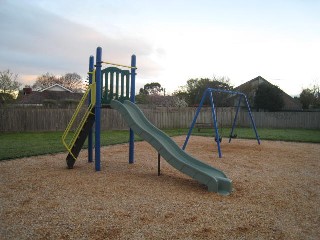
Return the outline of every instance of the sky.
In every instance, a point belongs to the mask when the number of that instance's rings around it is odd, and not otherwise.
[[[0,0],[0,72],[8,69],[12,72],[18,74],[20,83],[32,85],[38,76],[48,72],[59,76],[75,72],[79,74],[85,79],[88,69],[89,55],[95,56],[97,46],[103,47],[103,61],[130,65],[131,54],[135,54],[137,58],[137,74],[136,83],[137,91],[147,83],[159,82],[169,95],[186,84],[187,80],[195,78],[229,77],[231,84],[235,87],[260,75],[292,96],[298,96],[303,88],[308,88],[320,83],[320,0],[231,0],[227,1],[209,0],[120,0],[116,1],[100,0]]]

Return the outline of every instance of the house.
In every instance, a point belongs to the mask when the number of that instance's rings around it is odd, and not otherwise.
[[[68,89],[63,86],[59,84],[55,84],[53,85],[52,85],[48,87],[38,91],[41,92],[49,91],[53,92],[68,92],[73,93],[73,91],[69,89]]]
[[[253,106],[255,94],[259,86],[259,85],[264,84],[273,85],[265,79],[260,76],[257,77],[235,88],[234,91],[242,92],[242,93],[246,94],[246,95],[251,106]],[[283,106],[282,111],[301,111],[302,109],[302,104],[298,101],[290,96],[286,93],[280,89],[281,90],[284,103],[284,108]]]
[[[19,94],[17,101],[17,105],[28,106],[39,106],[64,107],[72,105],[75,105],[79,102],[83,95],[82,93],[76,93],[71,90],[64,87],[58,84],[53,85],[38,91],[34,91],[30,88],[24,88]]]

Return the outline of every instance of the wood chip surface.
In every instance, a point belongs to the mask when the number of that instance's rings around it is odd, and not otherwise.
[[[217,148],[213,138],[191,136],[186,151],[200,160],[222,170],[233,182],[233,193],[227,197],[208,192],[205,186],[174,169],[162,158],[161,165],[161,176],[157,176],[157,152],[146,142],[135,143],[135,164],[128,164],[128,144],[103,147],[101,151],[102,164],[100,172],[95,172],[93,163],[87,163],[87,150],[82,151],[74,169],[68,171],[65,161],[66,153],[26,158],[0,162],[0,239],[159,239],[320,239],[320,145],[316,144],[264,141],[259,146],[255,140],[233,139],[230,145],[225,138],[222,142],[222,158],[218,158]],[[172,138],[181,146],[185,136]]]

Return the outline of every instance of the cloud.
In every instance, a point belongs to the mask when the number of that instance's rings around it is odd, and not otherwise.
[[[143,66],[142,74],[149,76],[157,73],[160,69],[150,57],[159,50],[153,47],[151,43],[142,40],[136,36],[130,36],[123,34],[114,35],[111,29],[110,33],[101,33],[94,29],[72,21],[52,13],[38,6],[25,2],[23,4],[13,1],[4,1],[0,9],[0,27],[1,31],[0,46],[0,66],[5,69],[9,68],[12,71],[21,75],[40,75],[46,72],[61,75],[70,72],[77,72],[83,76],[87,73],[89,56],[95,55],[96,47],[99,46],[103,47],[103,60],[130,65],[130,58],[133,53],[137,55],[137,62],[139,66]]]

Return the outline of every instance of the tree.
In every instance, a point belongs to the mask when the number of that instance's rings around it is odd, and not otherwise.
[[[76,92],[81,92],[83,89],[84,83],[83,85],[82,79],[80,75],[76,73],[68,73],[61,77],[61,79],[62,85],[67,88]]]
[[[188,98],[188,94],[186,90],[181,87],[180,88],[180,89],[174,92],[173,95],[174,96],[178,99],[178,101],[184,102],[184,105],[188,106],[187,100]],[[177,104],[180,105],[182,104]]]
[[[320,86],[317,84],[311,88],[303,89],[301,93],[300,94],[300,101],[302,105],[303,109],[315,108],[319,108],[320,106],[320,90],[319,92]]]
[[[199,104],[203,95],[205,90],[208,88],[212,88],[228,90],[232,90],[234,88],[230,85],[230,81],[228,78],[224,77],[215,77],[215,75],[212,79],[206,78],[202,78],[190,79],[188,80],[186,85],[181,87],[180,88],[179,90],[174,93],[174,95],[178,96],[185,99],[187,102],[189,106],[195,105]],[[214,96],[215,105],[218,106],[225,106],[226,104],[225,98],[226,99],[228,94],[222,93],[216,93]],[[210,104],[209,99],[206,99],[205,103],[203,104]]]
[[[160,83],[156,82],[151,82],[153,83],[148,83],[144,85],[144,89],[143,87],[144,93],[145,93],[149,95],[160,94],[164,89],[162,88]]]
[[[312,89],[303,89],[301,93],[300,94],[300,101],[302,105],[302,108],[305,109],[309,109],[309,108],[312,104],[314,101],[314,96],[311,90]]]
[[[140,90],[139,94],[135,96],[135,100],[137,104],[147,104],[148,102],[147,96],[149,95],[143,93],[143,91],[140,91],[144,89],[140,88]]]
[[[4,104],[11,103],[15,100],[14,99],[13,95],[12,95],[8,93],[6,93],[0,92],[0,105]]]
[[[61,79],[62,78],[56,77],[56,76],[52,74],[47,72],[48,73],[42,74],[43,75],[37,77],[36,81],[33,85],[32,87],[35,89],[43,89],[51,86],[55,84],[58,84],[63,85]]]
[[[68,73],[61,77],[58,77],[54,75],[47,72],[36,79],[36,81],[33,86],[34,89],[43,89],[51,86],[55,84],[58,84],[64,87],[73,91],[78,92],[82,90],[84,85],[82,81],[82,79],[80,75],[76,73]]]
[[[1,71],[0,74],[0,91],[1,93],[13,95],[16,91],[18,91],[21,84],[22,83],[18,82],[18,75],[13,73],[8,69],[9,70]]]
[[[279,111],[283,108],[284,104],[284,101],[282,96],[282,92],[280,88],[276,86],[270,84],[262,83],[264,84],[260,84],[256,92],[254,99],[254,104],[255,108],[259,111],[261,109],[267,110],[272,112]]]
[[[148,96],[153,95],[159,95],[160,92],[164,90],[163,89],[160,84],[156,82],[151,82],[153,83],[148,83],[144,85],[144,88],[140,88],[139,93],[135,98],[136,98],[136,102],[139,104],[146,104],[150,103],[150,99],[151,100]]]
[[[139,95],[148,95],[148,90],[147,92],[144,88],[140,88],[139,93]]]

